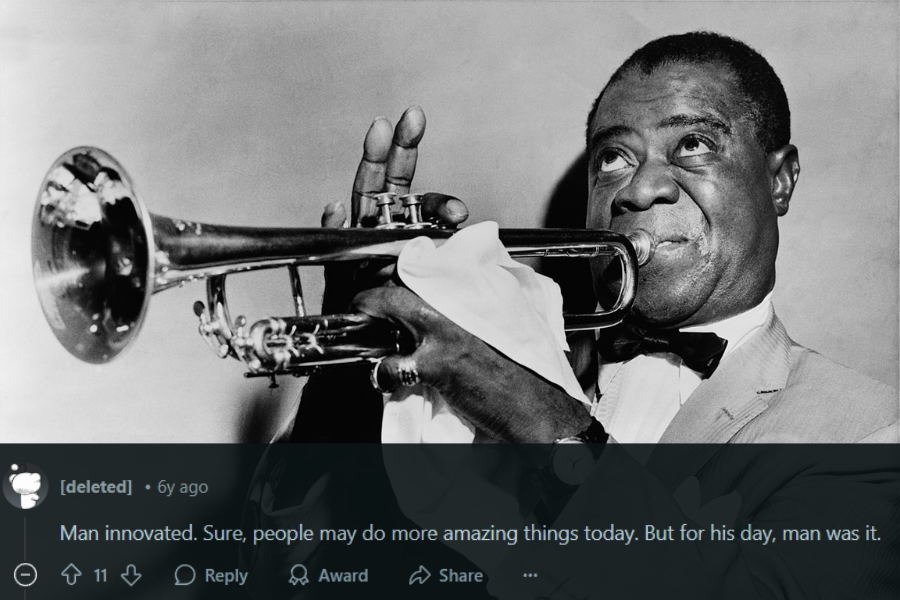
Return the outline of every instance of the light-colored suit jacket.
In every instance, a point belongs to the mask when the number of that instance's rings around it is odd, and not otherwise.
[[[898,442],[900,403],[897,391],[793,342],[778,318],[773,315],[756,336],[724,359],[712,377],[701,384],[673,420],[661,439],[661,443],[825,443]]]
[[[728,442],[743,443],[871,443],[900,441],[900,399],[896,390],[860,374],[792,341],[778,317],[772,314],[759,333],[733,353],[726,356],[712,377],[701,383],[673,420],[661,438],[660,443],[692,443],[719,444]],[[596,390],[596,357],[588,337],[590,333],[571,341],[573,367],[588,396],[592,397]]]
[[[662,528],[674,524],[674,541],[638,541],[629,546],[607,542],[555,547],[543,545],[515,548],[492,578],[489,590],[503,598],[814,598],[896,598],[900,592],[900,451],[898,440],[898,392],[792,342],[780,321],[773,315],[759,334],[724,359],[712,377],[701,383],[670,424],[644,465],[638,465],[622,447],[608,446],[587,481],[578,490],[551,527],[583,531],[585,526],[632,528],[642,537],[648,525]],[[818,530],[824,541],[785,541],[789,529]],[[705,537],[695,543],[679,540],[679,524],[706,529]],[[827,529],[844,530],[860,541],[827,541]],[[710,540],[712,527],[731,531],[735,541]],[[753,531],[769,530],[777,542],[764,544],[751,536]],[[522,573],[540,572],[538,579],[523,579]],[[875,527],[878,534],[867,534],[867,527]],[[746,530],[750,539],[739,539]]]

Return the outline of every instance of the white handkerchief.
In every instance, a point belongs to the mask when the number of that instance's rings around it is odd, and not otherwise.
[[[463,229],[438,247],[430,238],[416,238],[406,245],[399,256],[397,271],[403,283],[441,313],[512,360],[524,366],[589,405],[564,353],[568,348],[565,338],[562,310],[562,296],[556,283],[512,259],[499,240],[497,223],[484,222]],[[385,405],[382,436],[383,442],[471,442],[476,434],[474,428],[451,409],[437,393],[417,387],[399,390]]]

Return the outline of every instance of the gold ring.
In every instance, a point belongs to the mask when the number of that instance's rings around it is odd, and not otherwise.
[[[398,361],[397,368],[397,374],[402,386],[408,387],[418,384],[420,380],[415,359],[411,357],[403,357]]]

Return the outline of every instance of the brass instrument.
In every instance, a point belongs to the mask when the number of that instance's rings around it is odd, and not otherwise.
[[[321,366],[369,361],[401,351],[402,333],[390,323],[359,314],[306,316],[297,266],[377,258],[396,258],[406,241],[424,234],[439,243],[454,234],[423,222],[417,210],[418,196],[412,195],[404,200],[411,217],[406,225],[394,223],[388,208],[391,198],[378,198],[388,222],[376,229],[254,228],[209,225],[149,214],[124,169],[109,154],[92,147],[78,147],[63,154],[51,167],[41,186],[33,218],[32,252],[35,282],[42,308],[55,336],[72,355],[91,363],[105,363],[119,354],[138,335],[152,294],[200,278],[207,281],[208,306],[195,303],[200,332],[223,359],[229,355],[246,363],[250,376],[304,373]],[[500,229],[500,239],[513,257],[616,257],[623,263],[621,292],[615,306],[606,312],[565,316],[567,330],[596,329],[619,323],[629,311],[635,298],[637,266],[649,261],[653,243],[646,231],[627,236],[599,230]],[[231,319],[226,301],[225,279],[228,274],[283,266],[289,268],[296,316],[263,319],[248,327],[245,317]]]

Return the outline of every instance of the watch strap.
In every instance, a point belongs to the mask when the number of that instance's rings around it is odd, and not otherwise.
[[[601,423],[597,420],[592,418],[589,426],[581,432],[573,436],[561,438],[554,441],[554,444],[563,443],[603,444],[608,441],[609,435]]]

